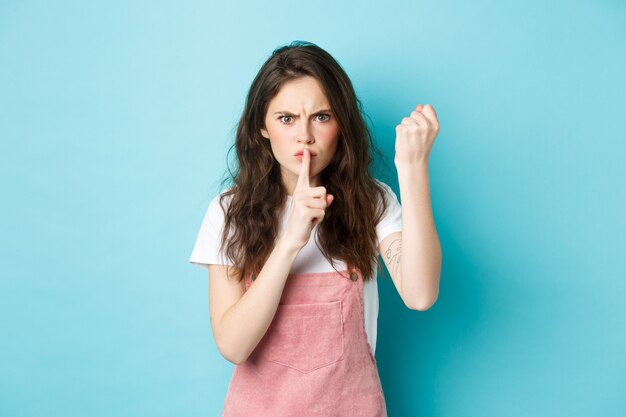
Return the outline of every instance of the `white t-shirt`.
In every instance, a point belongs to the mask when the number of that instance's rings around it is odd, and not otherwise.
[[[223,229],[224,215],[219,204],[220,195],[216,195],[211,201],[203,219],[189,262],[193,264],[208,269],[209,264],[233,265],[230,261],[218,247]],[[373,355],[375,353],[377,332],[377,322],[379,306],[377,280],[377,271],[375,267],[372,279],[364,282],[363,288],[364,312],[364,325],[369,343]],[[318,224],[316,224],[312,231],[311,237],[305,246],[297,255],[289,273],[331,272],[335,270],[330,263],[322,254],[315,243],[313,235],[317,230]],[[383,217],[376,227],[378,240],[376,245],[377,249],[382,240],[392,233],[402,231],[401,206],[393,190],[386,184],[380,180],[376,180],[386,190],[387,210]],[[292,196],[287,196],[287,207],[284,212],[280,228],[286,226],[288,209],[292,201]],[[345,262],[335,259],[335,266],[338,271],[346,269]]]

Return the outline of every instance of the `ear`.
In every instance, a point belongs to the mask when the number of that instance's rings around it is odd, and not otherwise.
[[[262,136],[266,138],[267,139],[269,139],[269,136],[266,129],[262,129],[260,130],[262,135]]]

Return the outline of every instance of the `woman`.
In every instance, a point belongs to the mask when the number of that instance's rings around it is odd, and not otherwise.
[[[439,127],[432,105],[419,106],[396,127],[396,162],[403,207],[389,186],[371,177],[371,150],[376,151],[349,78],[332,56],[313,43],[296,41],[275,50],[259,71],[250,88],[234,141],[239,165],[231,187],[213,199],[203,221],[190,261],[209,269],[209,300],[212,330],[221,355],[236,364],[224,404],[222,416],[386,416],[386,405],[374,354],[378,300],[376,283],[377,269],[383,271],[377,253],[382,256],[403,302],[411,309],[426,310],[438,297],[441,251],[431,211],[428,187],[427,160]]]

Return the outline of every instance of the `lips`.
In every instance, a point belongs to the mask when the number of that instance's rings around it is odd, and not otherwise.
[[[293,155],[296,156],[303,156],[303,151],[301,150],[297,152]],[[312,151],[309,150],[310,154],[311,158],[312,157],[316,156],[316,153]]]

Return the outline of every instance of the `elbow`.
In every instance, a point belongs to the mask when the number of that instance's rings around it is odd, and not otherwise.
[[[221,355],[227,360],[235,365],[240,365],[244,363],[247,359],[247,356],[245,355],[238,354],[234,352],[224,350],[224,349],[218,347],[218,349]]]
[[[433,304],[434,306],[434,302],[430,303],[416,304],[407,307],[411,309],[411,310],[423,312],[426,311],[432,307]]]
[[[438,299],[439,293],[439,285],[438,283],[439,279],[437,279],[437,283],[433,287],[429,289],[424,291],[419,297],[415,297],[407,302],[405,303],[409,309],[419,311],[426,311],[432,307]]]
[[[242,352],[238,349],[227,346],[221,338],[216,338],[216,344],[219,352],[225,359],[234,364],[237,365],[243,364],[247,359],[248,355]]]
[[[239,365],[243,364],[246,360],[247,359],[240,359],[232,357],[227,357],[223,355],[227,360],[235,365]]]
[[[232,363],[235,365],[239,365],[243,362],[239,357],[229,352],[227,352],[222,349],[218,349],[223,358]]]
[[[411,302],[413,303],[406,303],[407,307],[412,310],[424,312],[431,308],[435,303],[437,301],[438,295],[437,293],[435,296],[429,299],[422,300]]]

